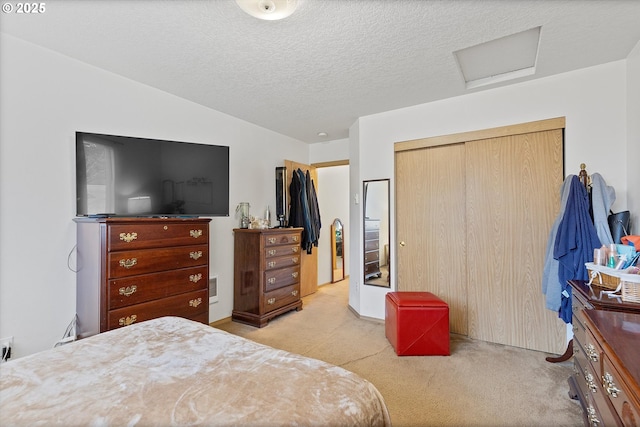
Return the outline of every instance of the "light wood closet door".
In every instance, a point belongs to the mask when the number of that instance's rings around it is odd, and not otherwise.
[[[468,257],[467,280],[468,291],[469,336],[486,341],[554,353],[563,353],[566,331],[556,313],[546,309],[541,291],[542,275],[547,240],[559,205],[559,191],[562,181],[562,129],[469,142],[466,143],[466,181],[467,195],[466,210]]]
[[[559,190],[563,180],[562,153],[564,118],[406,142],[396,144],[395,151],[397,287],[399,291],[427,291],[435,293],[449,304],[451,331],[482,340],[558,354],[566,348],[566,327],[555,313],[545,308],[541,285],[547,239],[559,207]]]
[[[449,303],[450,310],[450,329],[452,333],[467,334],[466,246],[465,203],[465,156],[464,143],[396,153],[396,216],[398,267],[397,283],[399,291],[430,291]]]

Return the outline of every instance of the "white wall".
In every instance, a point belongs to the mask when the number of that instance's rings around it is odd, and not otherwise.
[[[353,156],[351,160],[351,178],[352,188],[367,179],[394,177],[394,162],[393,143],[402,141],[502,126],[564,116],[566,120],[565,145],[565,174],[578,174],[580,163],[586,163],[589,173],[599,172],[608,184],[616,188],[617,197],[612,210],[618,211],[627,209],[628,192],[626,155],[628,150],[627,141],[627,61],[618,61],[569,73],[407,108],[360,118],[352,128],[350,139],[351,152],[360,153],[358,167],[354,167]],[[350,303],[364,317],[384,318],[384,290],[367,286],[360,286],[359,294],[354,290],[350,295]],[[362,247],[354,248],[361,237],[352,235],[361,229],[362,216],[351,212],[352,252],[362,253]],[[352,257],[350,263],[352,277],[362,274],[361,260]],[[391,241],[395,243],[395,219],[392,214],[392,234]],[[395,212],[395,199],[392,195],[391,210]],[[392,277],[392,289],[396,288],[395,277]],[[392,250],[392,268],[396,261]]]
[[[638,42],[633,50],[627,58],[627,91],[628,95],[627,104],[627,147],[628,151],[626,156],[627,170],[627,179],[629,196],[628,199],[628,209],[631,213],[632,234],[636,235],[640,235],[640,165],[637,163],[640,158],[640,42]]]
[[[309,161],[309,146],[303,143],[66,57],[2,33],[0,40],[0,86],[2,90],[0,101],[0,278],[0,338],[14,336],[13,358],[50,348],[61,337],[75,313],[75,276],[70,268],[74,268],[75,224],[72,220],[75,214],[74,131],[81,130],[94,132],[226,145],[230,146],[230,217],[214,218],[211,223],[211,275],[219,274],[219,302],[213,305],[210,315],[211,321],[231,316],[233,300],[233,229],[239,222],[233,215],[236,205],[242,201],[251,202],[252,214],[262,215],[266,206],[275,207],[275,167],[282,165],[285,158],[305,163]]]

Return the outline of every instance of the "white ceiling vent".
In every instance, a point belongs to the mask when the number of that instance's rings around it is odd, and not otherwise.
[[[541,27],[535,28],[456,51],[454,53],[466,83],[467,90],[473,88],[513,79],[534,74],[537,57]]]

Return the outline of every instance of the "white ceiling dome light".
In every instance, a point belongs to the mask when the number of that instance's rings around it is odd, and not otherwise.
[[[291,15],[295,10],[299,0],[236,0],[236,2],[243,11],[254,17],[265,20],[276,20],[283,19]]]

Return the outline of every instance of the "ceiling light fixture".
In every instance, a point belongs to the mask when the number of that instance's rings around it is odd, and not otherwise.
[[[278,20],[283,19],[291,15],[295,10],[298,4],[298,0],[236,0],[236,2],[241,9],[248,14],[259,19],[266,20]]]
[[[325,132],[318,132],[318,134],[316,134],[320,137],[326,137],[329,135]]]

